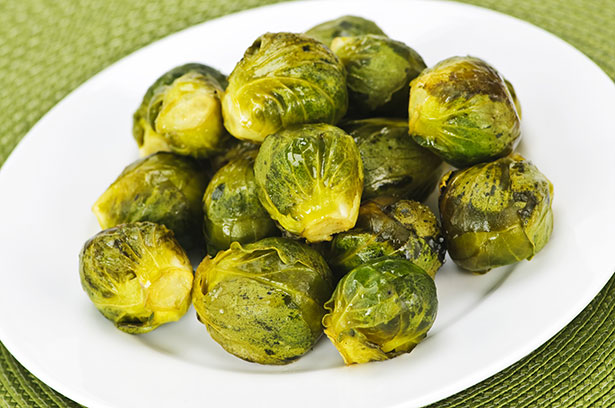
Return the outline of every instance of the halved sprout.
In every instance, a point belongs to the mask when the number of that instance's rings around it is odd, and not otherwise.
[[[160,76],[147,91],[133,118],[133,135],[143,156],[159,151],[172,151],[180,154],[203,158],[220,152],[228,136],[223,126],[220,101],[227,84],[225,75],[208,66],[195,63],[190,63],[175,68]]]
[[[517,153],[490,163],[479,164],[466,169],[447,173],[441,183],[441,193],[439,203],[442,225],[451,258],[461,268],[478,273],[484,273],[493,268],[517,262],[524,259],[530,259],[543,248],[549,239],[553,228],[553,214],[552,209],[553,187],[549,180],[531,163]]]
[[[359,152],[351,136],[335,126],[319,124],[292,127],[267,137],[259,150],[254,169],[261,202],[272,218],[290,233],[301,236],[312,242],[330,240],[333,234],[352,228],[356,221],[360,204],[363,184],[363,170]]]
[[[289,364],[311,349],[322,333],[321,321],[324,314],[323,304],[330,296],[333,290],[332,276],[327,264],[319,254],[308,246],[297,241],[285,238],[267,238],[241,247],[237,242],[232,243],[230,249],[219,252],[215,258],[206,257],[197,269],[192,298],[199,320],[205,324],[213,339],[229,352],[242,359],[263,364]]]
[[[425,271],[408,261],[400,259],[380,258],[364,264],[352,270],[339,282],[331,298],[325,305],[327,312],[323,319],[325,333],[337,348],[347,365],[386,360],[411,351],[424,337],[433,324],[436,316],[438,304],[435,284],[433,280]]]
[[[225,128],[236,138],[261,143],[266,136],[292,125],[308,123],[337,123],[346,112],[348,100],[347,95],[345,69],[334,54],[319,41],[299,34],[287,33],[267,33],[258,38],[246,52],[229,77],[229,84],[222,102]]]
[[[513,149],[520,136],[520,116],[512,95],[502,76],[492,67],[484,61],[474,57],[451,57],[426,70],[411,82],[409,110],[409,132],[417,143],[435,153],[454,166],[461,168],[470,166],[477,163],[491,161],[509,154]]]
[[[102,231],[86,242],[80,254],[80,275],[82,287],[98,310],[120,330],[133,334],[149,332],[162,324],[178,320],[185,314],[190,304],[193,276],[192,267],[188,258],[174,237],[173,233],[164,226],[149,222],[128,223]]]

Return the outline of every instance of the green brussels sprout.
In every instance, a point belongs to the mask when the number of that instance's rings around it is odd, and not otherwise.
[[[274,220],[290,233],[304,237],[310,242],[330,240],[331,235],[352,228],[356,221],[360,204],[363,182],[363,170],[359,152],[352,138],[339,128],[325,124],[294,126],[267,137],[261,147],[257,156],[254,168],[260,201]]]
[[[341,127],[351,135],[358,147],[362,159],[364,174],[363,200],[380,196],[390,196],[402,198],[409,198],[422,201],[431,193],[438,183],[442,168],[442,161],[438,156],[416,144],[408,134],[407,120],[398,119],[376,118],[351,121],[342,124]]]
[[[94,204],[92,209],[102,229],[106,229],[120,224],[141,221],[149,221],[162,224],[174,231],[175,235],[184,248],[194,248],[202,245],[202,223],[203,217],[201,201],[207,184],[206,174],[195,159],[168,152],[159,152],[135,162],[126,167],[119,176]]]
[[[396,41],[381,35],[368,34],[354,37],[336,37],[331,44],[331,50],[336,54],[347,70],[347,82],[349,97],[349,111],[363,115],[377,112],[381,114],[400,117],[408,115],[409,85],[410,81],[419,75],[427,67],[419,54],[402,42]]]
[[[347,37],[368,34],[372,34],[385,36],[385,34],[374,22],[357,16],[347,15],[317,25],[306,31],[304,35],[317,39],[329,47],[335,37]]]
[[[233,241],[244,244],[256,241],[266,237],[280,234],[274,222],[259,201],[253,167],[257,151],[251,150],[231,161],[217,172],[209,183],[203,198],[204,226],[205,237],[210,254],[214,254],[219,250],[227,249]]]
[[[478,164],[464,170],[450,172],[442,179],[439,205],[443,231],[451,258],[461,268],[478,273],[484,273],[493,268],[513,263],[525,259],[530,259],[543,248],[550,238],[553,226],[552,200],[553,196],[553,187],[549,180],[531,163],[517,153],[490,163]]]
[[[323,319],[324,331],[340,353],[347,365],[366,362],[386,360],[411,351],[424,337],[433,324],[436,316],[438,304],[435,284],[432,278],[419,267],[406,260],[390,258],[380,258],[364,264],[352,270],[339,282],[330,300],[325,303],[326,314]]]
[[[163,324],[178,320],[185,314],[190,305],[193,276],[193,270],[187,255],[175,239],[173,233],[164,226],[149,222],[128,223],[102,231],[86,242],[79,256],[79,270],[82,287],[98,310],[119,329],[125,332],[135,334],[148,332]]]
[[[445,60],[426,70],[411,82],[409,109],[409,132],[418,144],[432,151],[454,166],[461,168],[482,162],[491,161],[511,153],[520,135],[520,118],[512,96],[502,76],[492,67],[482,60],[472,57],[454,57]]]
[[[199,158],[204,158],[220,151],[228,135],[223,126],[220,101],[227,84],[226,77],[215,69],[202,64],[190,63],[175,68],[160,76],[147,91],[141,104],[133,116],[133,135],[143,156],[159,151],[170,151]]]
[[[324,259],[314,250],[302,243],[287,238],[273,237],[243,246],[234,241],[228,250],[219,252],[215,258],[206,257],[197,269],[192,298],[199,320],[205,324],[212,338],[230,353],[245,360],[262,364],[287,364],[297,359],[311,349],[322,333],[321,321],[324,314],[323,304],[330,297],[333,290],[332,275]]]
[[[336,235],[331,243],[328,259],[330,265],[338,276],[342,276],[351,270],[368,261],[384,256],[394,257],[409,260],[424,270],[433,278],[444,262],[446,253],[446,248],[444,238],[436,216],[428,207],[415,201],[403,200],[395,202],[389,198],[379,198],[365,203],[361,206],[355,229]]]
[[[302,35],[289,33],[267,33],[258,38],[246,52],[229,77],[229,85],[222,100],[222,105],[225,127],[236,138],[261,143],[266,136],[291,125],[307,123],[323,123],[336,124],[346,112],[348,102],[345,69],[334,54],[320,42]]]

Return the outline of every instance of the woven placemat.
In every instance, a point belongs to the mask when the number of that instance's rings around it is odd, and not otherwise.
[[[41,116],[66,95],[95,73],[135,50],[173,32],[204,21],[247,8],[279,2],[275,0],[136,0],[132,1],[116,0],[0,0],[0,161],[1,165],[21,138]],[[609,407],[615,405],[615,280],[613,277],[590,305],[564,329],[540,348],[519,362],[479,384],[429,407]],[[615,78],[615,0],[465,0],[465,2],[497,10],[533,23],[563,38],[595,61],[611,78]],[[0,407],[74,407],[79,405],[56,393],[23,368],[0,343]]]

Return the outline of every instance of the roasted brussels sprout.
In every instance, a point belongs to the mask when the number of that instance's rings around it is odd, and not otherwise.
[[[362,160],[364,172],[364,186],[362,198],[367,199],[380,196],[389,196],[414,199],[422,202],[437,185],[442,171],[442,160],[430,151],[419,146],[409,137],[407,121],[399,119],[375,118],[345,122],[340,126],[353,137],[358,147]]]
[[[317,39],[329,47],[334,38],[339,37],[347,37],[368,34],[382,35],[385,36],[385,34],[374,22],[357,16],[347,15],[317,25],[306,31],[304,35]]]
[[[334,54],[320,42],[302,35],[289,33],[267,33],[258,38],[246,52],[229,77],[229,84],[222,102],[224,125],[231,134],[237,138],[260,143],[268,135],[294,124],[313,123],[323,123],[336,124],[347,111],[347,94],[345,69]]]
[[[174,232],[180,243],[187,249],[202,246],[202,223],[203,217],[201,201],[207,184],[207,177],[197,161],[191,158],[168,152],[159,152],[139,160],[126,167],[116,180],[98,199],[92,209],[98,220],[101,228],[106,229],[120,224],[141,221],[149,221],[163,224]]]
[[[441,192],[439,203],[442,226],[451,258],[461,268],[478,273],[484,273],[493,268],[513,263],[525,259],[530,259],[543,248],[550,238],[553,226],[552,202],[553,194],[553,187],[549,180],[532,164],[517,154],[489,163],[479,164],[466,169],[447,173],[441,183]]]
[[[446,249],[441,229],[435,214],[426,206],[415,201],[406,200],[394,201],[388,198],[379,198],[365,203],[361,207],[355,228],[349,231],[341,233],[335,236],[331,244],[328,260],[337,275],[341,276],[364,263],[383,256],[397,257],[411,261],[433,277],[444,262]]]
[[[363,115],[373,113],[385,114],[390,116],[403,117],[408,114],[409,83],[427,67],[419,54],[402,42],[393,40],[385,36],[370,34],[350,37],[336,37],[331,44],[331,49],[339,58],[347,70],[347,82],[349,93],[349,111]]]
[[[135,334],[148,332],[163,324],[180,319],[190,306],[193,272],[189,259],[174,237],[173,233],[164,226],[149,222],[138,222],[125,224],[100,232],[85,243],[79,258],[80,265],[79,269],[82,287],[98,310],[119,329],[125,332]]]
[[[420,268],[407,260],[388,258],[380,258],[364,264],[352,270],[339,282],[331,298],[325,305],[327,312],[323,319],[325,333],[341,354],[346,364],[364,363],[389,359],[410,351],[423,339],[435,320],[438,304],[435,284],[432,278]]]
[[[329,125],[319,124],[317,125],[303,125],[289,128],[267,137],[261,147],[257,156],[254,169],[261,202],[270,215],[288,232],[304,237],[310,242],[330,240],[331,235],[352,228],[356,221],[360,204],[363,182],[363,170],[359,152],[352,138],[339,128]]]
[[[175,68],[162,75],[147,91],[141,104],[133,116],[133,135],[139,147],[141,154],[145,156],[158,151],[170,151],[199,158],[208,157],[220,151],[228,135],[223,126],[220,101],[227,84],[226,77],[215,69],[202,64],[190,63]]]
[[[492,67],[482,60],[472,57],[454,57],[445,60],[426,70],[411,82],[409,110],[409,132],[417,143],[439,155],[447,162],[457,167],[467,167],[477,163],[495,160],[510,153],[520,136],[520,118],[510,91],[501,75]]]
[[[253,242],[269,236],[279,235],[279,231],[276,227],[274,222],[259,201],[253,167],[257,151],[251,150],[239,156],[220,169],[213,177],[206,190],[203,198],[204,226],[205,236],[209,253],[213,255],[218,251],[229,248],[231,242],[236,241],[242,244]]]
[[[242,246],[236,242],[232,243],[230,249],[221,252],[213,259],[207,257],[197,268],[192,298],[199,320],[205,324],[213,339],[229,352],[242,359],[263,364],[289,364],[311,349],[322,333],[321,321],[324,314],[323,304],[331,295],[333,288],[331,272],[323,258],[315,251],[306,245],[291,239],[275,237]]]

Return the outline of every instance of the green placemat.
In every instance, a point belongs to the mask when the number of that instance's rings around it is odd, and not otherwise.
[[[279,0],[231,0],[226,2],[213,0],[106,0],[0,0],[0,163],[4,162],[11,150],[40,117],[61,99],[98,71],[135,50],[171,33],[201,22],[247,8],[274,3]],[[429,407],[609,407],[615,404],[615,277],[608,284],[584,311],[559,333],[540,348],[519,362],[479,384]],[[615,0],[464,0],[469,3],[489,8],[524,19],[561,37],[593,59],[611,78],[615,78]],[[20,365],[0,343],[0,407],[72,407],[78,405],[55,392],[39,381]]]

